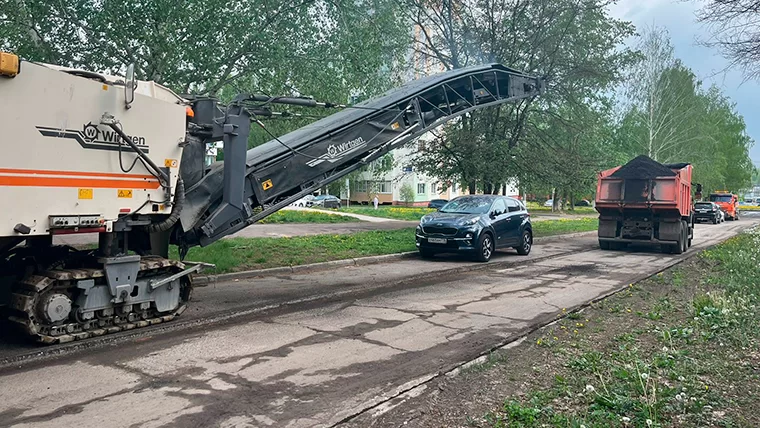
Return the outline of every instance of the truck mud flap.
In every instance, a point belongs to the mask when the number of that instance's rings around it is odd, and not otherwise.
[[[678,241],[681,236],[681,221],[675,221],[669,222],[663,221],[659,223],[659,239],[665,241]]]
[[[613,238],[617,236],[617,220],[600,220],[598,230],[598,237],[604,237]]]

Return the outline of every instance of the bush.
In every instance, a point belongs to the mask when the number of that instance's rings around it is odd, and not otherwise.
[[[405,182],[400,189],[400,197],[403,202],[407,205],[415,201],[415,192],[411,185]]]

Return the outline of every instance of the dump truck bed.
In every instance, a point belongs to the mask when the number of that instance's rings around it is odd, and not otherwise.
[[[601,213],[611,210],[619,211],[628,210],[648,210],[654,212],[678,211],[682,217],[690,214],[692,205],[691,188],[692,165],[685,165],[678,169],[672,168],[676,175],[670,176],[650,178],[621,178],[612,175],[622,167],[617,167],[600,172],[595,203],[597,211]]]
[[[693,238],[693,223],[691,187],[692,166],[688,164],[662,164],[642,155],[622,166],[599,172],[595,207],[599,214],[598,234],[601,249],[620,249],[634,243],[642,243],[661,246],[663,250],[679,254],[687,250]]]

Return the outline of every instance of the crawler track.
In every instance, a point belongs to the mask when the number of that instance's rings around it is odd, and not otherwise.
[[[10,304],[11,314],[8,318],[25,335],[40,343],[48,344],[65,343],[118,332],[141,328],[170,321],[174,319],[184,312],[191,295],[192,285],[188,277],[182,277],[180,284],[180,299],[176,308],[168,312],[160,313],[153,307],[141,309],[139,305],[121,303],[110,310],[98,311],[97,316],[90,319],[83,319],[76,314],[58,322],[51,322],[41,315],[44,300],[64,296],[70,300],[75,300],[77,294],[84,291],[77,288],[78,281],[91,279],[98,283],[105,283],[105,272],[101,269],[84,268],[82,269],[60,269],[44,271],[34,275],[30,275],[15,284]],[[142,257],[137,280],[165,276],[183,271],[183,263],[158,257]]]

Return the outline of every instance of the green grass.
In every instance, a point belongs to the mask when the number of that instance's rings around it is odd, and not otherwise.
[[[197,247],[190,249],[186,259],[192,261],[200,261],[215,264],[217,269],[204,271],[208,273],[223,273],[284,266],[298,265],[367,256],[389,254],[415,250],[414,228],[406,228],[396,230],[359,232],[350,234],[305,236],[276,238],[238,238],[224,239],[206,247]],[[177,258],[176,249],[172,249],[171,258]]]
[[[412,221],[419,221],[421,217],[432,212],[435,212],[435,209],[431,209],[424,207],[410,207],[388,206],[379,206],[377,210],[372,207],[344,207],[340,209],[340,211],[376,217]]]
[[[335,223],[358,222],[363,221],[356,218],[316,211],[304,211],[280,210],[260,221],[259,223],[270,224],[299,223]]]
[[[206,247],[196,247],[191,249],[186,259],[190,261],[197,261],[215,264],[216,269],[204,271],[208,273],[224,273],[284,266],[298,265],[367,256],[390,254],[416,250],[414,234],[414,228],[404,228],[396,230],[360,232],[349,234],[305,236],[286,238],[238,238],[224,239]],[[596,229],[596,219],[544,220],[533,224],[535,237],[538,237]],[[176,248],[172,248],[171,257],[178,258]]]
[[[495,427],[639,427],[700,426],[743,427],[760,426],[760,373],[760,308],[760,232],[754,231],[737,236],[681,265],[638,284],[583,311],[583,320],[562,319],[557,324],[529,335],[528,345],[513,348],[493,361],[509,361],[509,372],[525,389],[518,395],[508,392],[499,409],[484,415],[485,425]],[[548,369],[537,375],[529,362],[521,366],[518,357],[539,362]],[[473,379],[469,382],[485,383],[484,379]]]
[[[539,214],[552,213],[551,207],[546,207],[541,204],[534,202],[527,202],[527,207],[529,212]],[[594,214],[598,212],[592,207],[574,207],[574,210],[569,210],[562,211],[563,214],[574,215],[583,215]]]
[[[548,220],[536,221],[532,223],[535,236],[549,236],[553,235],[571,233],[591,231],[598,229],[598,218],[580,218],[578,219],[570,219]]]

